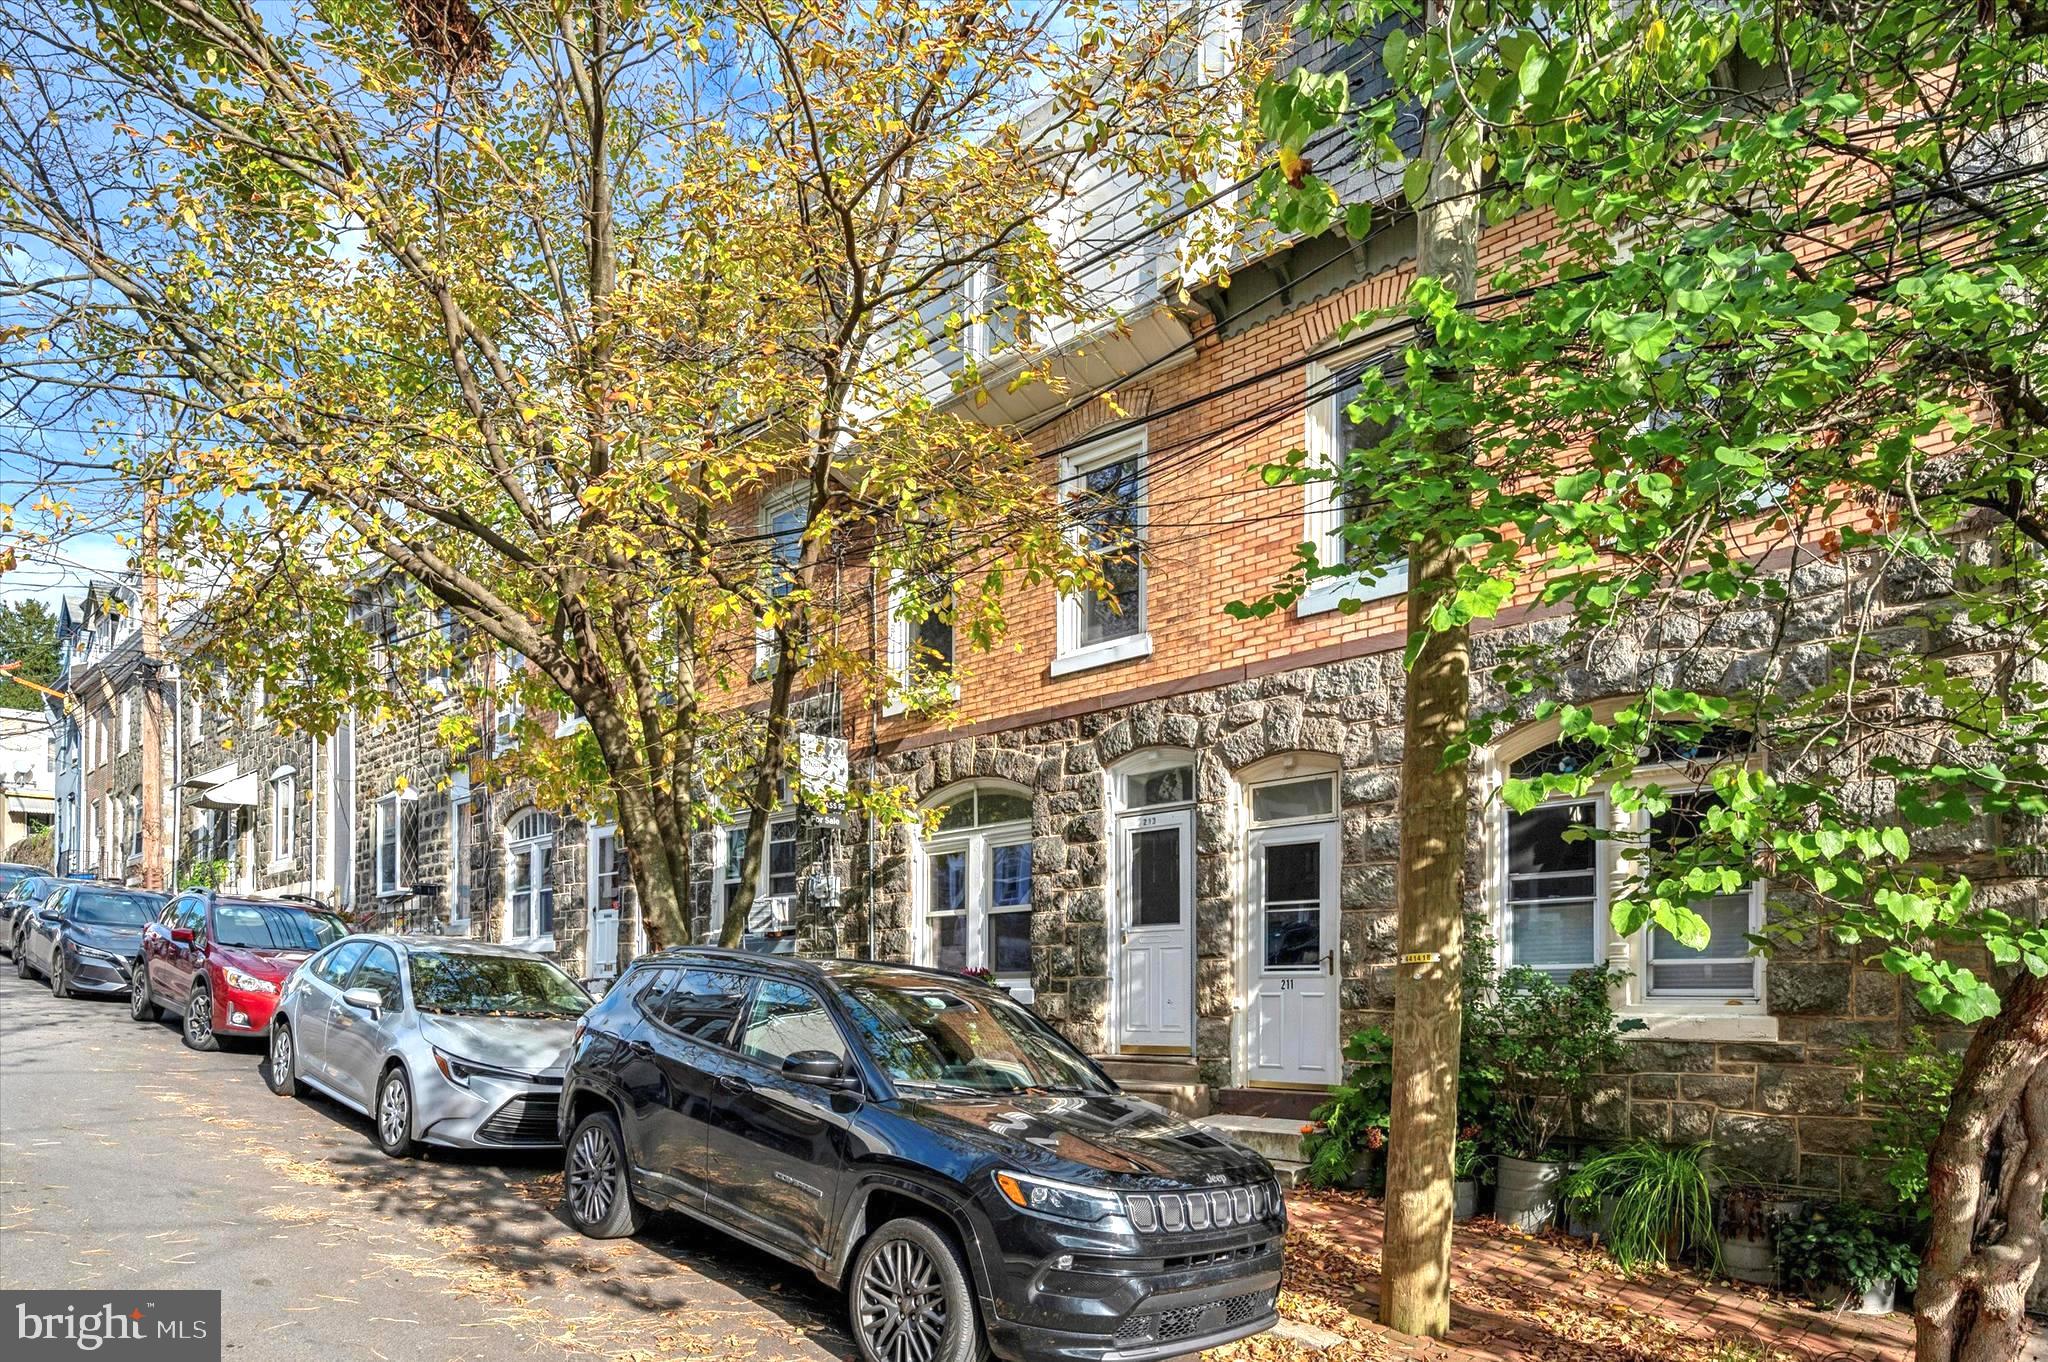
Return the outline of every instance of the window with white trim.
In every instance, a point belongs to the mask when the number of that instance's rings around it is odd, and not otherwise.
[[[1704,746],[1644,753],[1623,787],[1606,783],[1587,793],[1550,799],[1524,812],[1502,808],[1501,965],[1534,967],[1557,979],[1612,961],[1627,969],[1624,1003],[1669,1009],[1695,1003],[1761,1006],[1763,961],[1751,952],[1749,937],[1762,927],[1764,896],[1760,880],[1700,896],[1689,904],[1708,926],[1709,939],[1700,949],[1688,948],[1661,927],[1651,926],[1624,941],[1614,937],[1609,909],[1625,881],[1642,873],[1643,847],[1662,854],[1682,845],[1704,827],[1719,796],[1705,786],[1700,764],[1739,757],[1748,735],[1716,731]],[[1523,778],[1582,769],[1586,754],[1568,740],[1534,748],[1513,760],[1508,773]],[[1657,815],[1615,795],[1615,789],[1655,786],[1670,807]]]
[[[1077,540],[1097,554],[1104,587],[1072,592],[1060,598],[1054,676],[1145,655],[1152,651],[1147,618],[1147,575],[1143,557],[1147,521],[1145,465],[1147,431],[1139,429],[1108,438],[1065,458],[1062,464],[1063,499]]]
[[[507,832],[509,856],[507,930],[511,940],[530,940],[552,936],[555,892],[552,875],[555,846],[560,821],[552,814],[532,809],[513,821]]]
[[[1345,601],[1368,601],[1403,594],[1407,584],[1406,559],[1375,565],[1362,562],[1344,530],[1357,515],[1355,495],[1333,478],[1320,478],[1306,483],[1305,540],[1314,547],[1319,565],[1344,565],[1353,573],[1314,578],[1295,606],[1298,615],[1310,615],[1336,609]],[[1354,452],[1371,449],[1392,434],[1394,423],[1375,421],[1351,409],[1361,376],[1370,364],[1389,365],[1399,362],[1398,351],[1369,360],[1361,358],[1311,364],[1307,372],[1311,400],[1307,408],[1306,451],[1313,467],[1334,472],[1343,469]]]
[[[914,582],[898,576],[892,583],[890,594],[888,660],[891,688],[884,712],[892,714],[904,712],[912,701],[922,702],[953,693],[955,634],[951,613],[951,583],[935,581]]]
[[[407,792],[394,792],[377,799],[373,812],[373,837],[374,877],[377,894],[381,897],[401,896],[411,891],[404,881],[404,869],[409,857],[406,842],[409,806],[414,798]]]
[[[760,934],[780,933],[794,924],[791,915],[799,886],[797,820],[792,814],[770,819],[764,853],[760,895],[748,913],[748,932]],[[748,824],[734,824],[723,828],[719,859],[718,894],[714,908],[712,929],[715,934],[740,899],[741,875]],[[766,900],[784,900],[784,909],[778,910]]]
[[[524,655],[514,649],[500,648],[495,656],[493,666],[494,693],[493,722],[496,750],[508,749],[517,746],[519,724],[524,714],[524,700],[515,686],[526,666]]]
[[[465,777],[451,796],[449,833],[450,869],[448,904],[450,925],[465,926],[471,918],[473,899],[472,851],[475,844],[474,823],[476,808]]]
[[[288,866],[294,858],[296,846],[297,787],[295,769],[281,766],[269,780],[270,806],[270,840],[269,855],[272,868]]]
[[[124,754],[130,750],[131,738],[130,733],[133,723],[133,693],[124,691],[121,696],[119,725],[117,741],[117,752]]]
[[[138,859],[143,855],[144,825],[142,814],[142,792],[139,784],[131,789],[127,806],[127,818],[128,840],[127,853],[129,860]]]
[[[769,546],[764,585],[767,595],[778,602],[796,588],[807,516],[802,488],[792,488],[763,502],[760,511],[760,531]],[[763,623],[756,628],[756,671],[764,671],[773,664],[776,630]]]
[[[916,956],[919,963],[960,972],[985,969],[1013,991],[1030,988],[1033,959],[1031,928],[1033,873],[1031,826],[1032,804],[1030,795],[1003,787],[973,786],[941,802],[938,824],[921,849],[921,900],[923,911]]]

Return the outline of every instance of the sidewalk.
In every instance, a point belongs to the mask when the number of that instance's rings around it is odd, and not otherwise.
[[[1442,1342],[1415,1340],[1376,1325],[1382,1223],[1380,1202],[1356,1194],[1297,1192],[1290,1197],[1289,1257],[1281,1304],[1282,1321],[1318,1327],[1340,1337],[1321,1348],[1281,1330],[1210,1355],[1233,1362],[1300,1362],[1305,1359],[1412,1359],[1416,1362],[1891,1362],[1911,1356],[1912,1326],[1904,1313],[1877,1318],[1821,1312],[1757,1289],[1705,1281],[1689,1273],[1667,1272],[1624,1278],[1601,1253],[1564,1238],[1533,1238],[1488,1220],[1459,1225],[1453,1247],[1453,1329]]]

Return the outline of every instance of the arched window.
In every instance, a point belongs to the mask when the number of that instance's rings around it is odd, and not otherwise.
[[[553,858],[559,821],[553,814],[531,809],[517,816],[508,826],[509,854],[507,932],[511,940],[528,941],[551,937],[553,928],[554,890],[552,879]]]
[[[1635,756],[1633,768],[1619,780],[1598,779],[1585,791],[1556,795],[1523,812],[1499,804],[1489,834],[1497,848],[1494,888],[1501,967],[1528,966],[1560,979],[1610,961],[1626,971],[1624,1003],[1654,1015],[1697,1010],[1717,1017],[1762,1012],[1763,962],[1750,950],[1748,936],[1761,929],[1764,897],[1761,880],[1721,893],[1703,894],[1690,905],[1709,926],[1709,942],[1698,950],[1655,926],[1626,939],[1614,936],[1609,905],[1650,853],[1669,849],[1698,834],[1717,801],[1709,773],[1715,765],[1752,761],[1753,734],[1731,726],[1715,726],[1697,738],[1661,731]],[[1510,735],[1495,751],[1497,774],[1520,779],[1580,773],[1600,759],[1597,746],[1559,734],[1553,722]],[[1615,795],[1618,787],[1657,785],[1670,807],[1654,815]],[[1603,707],[1611,711],[1628,702],[1616,700]]]
[[[961,972],[986,969],[1005,986],[1028,993],[1032,970],[1031,915],[1032,892],[1031,795],[1015,787],[983,783],[949,790],[926,806],[939,812],[935,827],[921,849],[917,898],[921,914],[914,950],[918,963]]]

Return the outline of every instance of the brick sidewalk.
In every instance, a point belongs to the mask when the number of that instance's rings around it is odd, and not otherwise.
[[[1690,1273],[1660,1272],[1627,1279],[1600,1253],[1570,1239],[1528,1236],[1488,1220],[1458,1226],[1454,1240],[1453,1332],[1443,1342],[1424,1342],[1389,1332],[1375,1323],[1382,1224],[1380,1202],[1353,1194],[1299,1192],[1290,1197],[1289,1265],[1282,1298],[1282,1317],[1331,1331],[1342,1339],[1320,1352],[1282,1331],[1214,1355],[1234,1359],[1412,1359],[1417,1362],[1824,1362],[1891,1362],[1911,1356],[1912,1327],[1904,1313],[1877,1318],[1818,1311],[1759,1289],[1707,1281]]]

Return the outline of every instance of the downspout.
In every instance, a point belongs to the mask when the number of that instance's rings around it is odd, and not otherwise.
[[[175,668],[172,683],[174,699],[171,806],[171,826],[168,840],[169,862],[169,882],[166,887],[174,892],[180,887],[178,883],[183,834],[182,805],[182,760],[184,745],[183,717],[185,712],[182,667]]]
[[[866,959],[876,959],[878,940],[875,920],[876,902],[876,838],[878,834],[873,806],[873,796],[878,774],[878,735],[880,715],[880,688],[871,682],[867,688],[868,734],[867,791],[869,798],[864,802],[862,876],[867,938]],[[877,645],[880,586],[872,550],[869,557],[870,597],[868,624],[871,678],[878,658]]]

